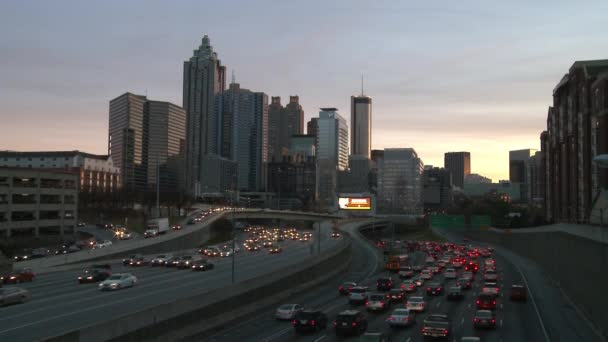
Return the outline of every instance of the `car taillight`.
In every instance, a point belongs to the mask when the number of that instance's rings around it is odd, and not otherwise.
[[[441,291],[441,288],[437,288],[437,291]]]
[[[334,326],[337,326],[337,321],[334,320],[333,323]]]
[[[405,285],[403,283],[402,285],[401,283],[400,288],[405,289]]]
[[[443,331],[444,335],[447,335],[448,333],[448,329],[444,329]]]
[[[478,300],[477,299],[476,304],[480,304],[480,300]]]
[[[311,323],[312,326],[315,326],[316,322],[315,324],[315,320],[312,320]]]
[[[426,329],[424,326],[422,329],[423,334],[425,331],[426,333]]]
[[[295,320],[293,320],[292,323],[293,325],[297,325],[297,321]]]
[[[496,301],[494,299],[493,304],[494,305],[496,305]]]
[[[384,306],[385,304],[382,300],[380,303],[381,306]]]
[[[365,305],[367,306],[368,305],[368,301],[365,301]]]
[[[343,286],[339,286],[339,290],[341,291],[344,290]]]
[[[431,288],[427,288],[427,291],[431,291],[432,289]]]
[[[390,321],[394,321],[394,317],[391,316],[391,318],[390,316],[388,320]]]
[[[478,318],[474,318],[474,323],[476,323],[480,320]]]
[[[357,325],[357,323],[356,322],[352,322],[351,326],[352,324],[352,327],[356,327]]]
[[[493,324],[495,324],[495,319],[492,319],[491,322]]]

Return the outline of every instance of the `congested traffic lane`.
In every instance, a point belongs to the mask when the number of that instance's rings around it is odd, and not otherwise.
[[[146,266],[140,267],[126,267],[121,264],[112,265],[113,273],[128,272],[137,276],[139,283],[133,288],[109,292],[97,291],[97,284],[78,284],[76,278],[80,271],[67,271],[41,275],[34,282],[19,285],[32,293],[32,300],[24,304],[0,308],[0,341],[31,341],[54,335],[156,305],[173,301],[179,298],[204,292],[231,284],[231,258],[216,258],[212,260],[216,265],[214,270],[203,272],[194,272],[190,270],[178,270],[171,268]],[[283,253],[270,255],[265,249],[257,252],[242,251],[236,258],[236,281],[242,281],[300,262],[311,254],[311,244],[316,245],[316,236],[310,242],[292,241],[283,241]],[[331,227],[327,224],[322,227],[321,249],[328,249],[336,245],[337,241],[329,238]]]

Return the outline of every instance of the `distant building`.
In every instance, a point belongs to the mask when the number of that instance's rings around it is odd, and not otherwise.
[[[282,162],[268,162],[268,178],[267,182],[268,186],[267,191],[274,194],[273,207],[285,209],[292,208],[296,208],[300,209],[306,206],[310,206],[315,200],[316,176],[316,170],[315,159],[311,156],[304,158],[294,158],[288,155]]]
[[[451,174],[449,170],[442,168],[435,168],[425,168],[423,172],[422,181],[422,198],[424,205],[425,212],[435,212],[447,209],[452,205],[453,201]]]
[[[61,237],[74,234],[78,216],[78,174],[70,171],[14,168],[0,168],[0,233],[5,235],[5,239],[18,238],[24,238],[50,236]]]
[[[315,143],[316,137],[311,135],[292,135],[290,139],[289,155],[293,157],[300,156],[304,157],[305,159],[309,157],[316,157],[316,152]]]
[[[453,185],[463,190],[465,176],[471,174],[471,169],[470,165],[471,159],[469,152],[449,152],[444,154],[444,168],[448,169],[452,175],[452,179]]]
[[[521,183],[512,183],[509,181],[499,181],[499,183],[464,183],[464,194],[469,197],[481,197],[489,195],[495,195],[504,196],[505,200],[509,201],[513,201],[517,202],[521,200]]]
[[[226,194],[230,191],[237,190],[237,178],[238,166],[237,162],[214,154],[207,154],[203,160],[205,166],[208,171],[202,180],[201,185],[201,197],[213,195],[215,197],[227,197]]]
[[[308,121],[307,126],[307,135],[315,136],[316,137],[317,136],[318,124],[318,119],[320,118],[312,118]]]
[[[349,158],[349,168],[346,170],[338,172],[338,192],[343,193],[366,193],[370,192],[370,173],[372,166],[371,161],[366,156],[360,155],[351,155]]]
[[[408,214],[420,214],[423,208],[422,197],[422,174],[424,166],[414,149],[410,148],[388,148],[384,150],[384,156],[379,167],[378,184],[378,205],[379,209],[385,212],[390,212]]]
[[[530,185],[528,175],[530,159],[535,153],[537,151],[533,149],[523,149],[519,150],[509,151],[509,180],[513,183],[522,183],[520,199],[523,202],[530,202],[529,193],[529,187]]]
[[[478,174],[472,173],[470,174],[465,176],[464,180],[464,184],[471,184],[488,183],[492,183],[491,179]]]
[[[187,114],[186,135],[186,187],[191,194],[198,197],[202,191],[201,184],[209,170],[203,167],[203,161],[207,154],[221,155],[221,143],[218,138],[218,134],[223,128],[216,112],[216,95],[221,95],[225,89],[226,68],[221,63],[216,52],[214,52],[207,35],[202,38],[201,45],[193,52],[193,56],[184,62],[183,91],[183,108]]]
[[[372,129],[371,125],[372,121],[372,98],[362,94],[359,96],[351,96],[351,149],[350,154],[364,156],[369,160],[371,157],[371,153]]]
[[[290,140],[291,136],[296,135],[302,135],[304,128],[304,112],[299,102],[299,96],[290,96],[290,102],[283,108],[280,97],[272,97],[268,112],[269,121],[268,126],[268,134],[269,156],[270,160],[281,161],[282,157],[289,154]]]
[[[316,148],[317,164],[317,197],[321,204],[328,207],[334,207],[335,197],[337,190],[337,171],[345,171],[348,165],[348,128],[346,122],[343,117],[339,115],[336,108],[321,108],[317,122]]]
[[[60,171],[61,169],[75,173],[79,176],[78,187],[81,192],[113,192],[120,189],[121,181],[121,171],[118,167],[114,166],[112,159],[105,155],[97,155],[76,151],[46,151],[30,152],[0,151],[0,167],[42,169],[55,170]]]
[[[526,171],[527,173],[526,177],[527,181],[527,197],[526,199],[529,204],[534,205],[541,207],[544,203],[544,181],[543,158],[543,153],[540,151],[536,151],[534,155],[530,157],[528,162]]]

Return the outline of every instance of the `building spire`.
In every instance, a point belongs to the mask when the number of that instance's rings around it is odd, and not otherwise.
[[[233,68],[232,70],[232,84],[236,83],[235,78],[235,73]]]
[[[361,96],[364,96],[364,92],[363,79],[363,72],[361,75]]]

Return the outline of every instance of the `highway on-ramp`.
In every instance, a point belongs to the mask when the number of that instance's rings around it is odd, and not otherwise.
[[[145,266],[135,268],[112,264],[113,273],[128,272],[133,274],[139,279],[136,287],[108,292],[97,291],[97,284],[78,284],[76,280],[79,270],[56,272],[40,275],[31,283],[18,284],[32,293],[32,300],[24,304],[0,307],[0,341],[37,341],[106,320],[189,296],[231,285],[231,258],[217,258],[212,260],[216,266],[214,270],[203,272],[196,272],[171,268]],[[283,253],[271,255],[266,249],[256,252],[241,251],[236,258],[236,281],[239,282],[272,272],[290,265],[299,263],[316,252],[317,238],[314,233],[311,242],[291,241],[283,241]],[[336,246],[339,241],[330,238],[331,224],[322,224],[321,235],[321,249],[325,250]]]

